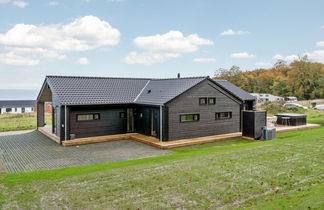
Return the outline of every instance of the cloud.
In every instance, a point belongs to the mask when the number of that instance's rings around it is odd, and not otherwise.
[[[18,0],[19,1],[14,1],[11,3],[15,6],[22,8],[24,8],[28,6],[28,3],[24,1]]]
[[[292,62],[300,59],[300,57],[307,55],[308,59],[318,62],[320,62],[324,63],[324,50],[317,50],[310,52],[306,52],[298,56],[299,55],[292,54],[294,55],[283,56],[278,54],[273,57],[275,59],[279,59],[284,60],[290,62]]]
[[[80,57],[82,58],[77,59],[75,63],[79,65],[85,65],[89,64],[89,60],[85,57]]]
[[[58,6],[59,4],[59,2],[55,1],[51,1],[47,4],[50,6]]]
[[[214,58],[194,58],[193,60],[194,62],[203,63],[212,63],[216,62],[216,59]]]
[[[273,64],[269,62],[258,62],[254,63],[255,66],[266,67],[274,65]]]
[[[256,57],[256,56],[252,54],[248,54],[247,52],[242,52],[238,53],[232,53],[230,56],[233,58],[252,58]]]
[[[290,62],[292,62],[299,59],[299,56],[294,54],[293,55],[283,56],[279,54],[276,55],[272,57],[277,60],[284,60]]]
[[[17,55],[13,52],[8,52],[6,53],[0,53],[0,64],[12,65],[17,66],[32,66],[36,65],[40,63],[40,60],[38,59],[36,59],[25,57],[18,55]]]
[[[241,35],[250,34],[250,32],[248,31],[243,31],[241,30],[235,31],[231,29],[227,29],[229,30],[226,30],[219,34],[225,36],[237,35]]]
[[[108,2],[112,2],[116,3],[125,2],[125,0],[108,0]]]
[[[196,34],[192,34],[185,36],[179,31],[170,31],[161,35],[159,34],[151,36],[139,37],[135,38],[134,41],[135,46],[143,50],[143,53],[132,52],[124,58],[124,62],[131,64],[136,64],[134,63],[149,65],[162,62],[170,58],[174,58],[182,56],[184,54],[194,52],[198,50],[200,46],[207,45],[211,45],[215,44],[211,41],[200,37]]]
[[[319,28],[324,29],[324,25],[323,25]]]
[[[316,43],[316,46],[319,47],[324,47],[324,41],[320,41]]]
[[[47,25],[39,25],[41,26],[26,24],[17,24],[4,34],[0,34],[0,44],[4,45],[6,51],[18,56],[35,59],[36,58],[42,61],[47,60],[60,60],[66,57],[64,53],[76,51],[85,51],[94,49],[105,46],[112,46],[118,44],[120,39],[120,33],[116,28],[111,27],[109,23],[94,16],[83,16],[85,17],[78,18],[67,24]],[[5,64],[9,64],[7,61]]]
[[[186,37],[179,31],[170,31],[166,33],[161,35],[159,34],[152,36],[141,37],[137,37],[134,41],[135,45],[139,48],[146,50],[155,51],[161,51],[179,53],[186,53],[193,52],[198,50],[199,46],[204,45],[213,45],[212,41],[201,38],[196,34],[191,34]]]
[[[10,0],[0,0],[0,4],[10,3],[14,6],[21,7],[19,8],[24,8],[28,6],[28,3],[24,1],[20,0],[14,0],[16,1]]]
[[[303,55],[307,55],[309,59],[314,60],[318,62],[324,63],[324,50],[317,50],[315,51],[306,53]]]
[[[136,64],[151,65],[155,63],[161,63],[165,61],[167,59],[180,57],[180,54],[174,53],[162,53],[146,52],[140,53],[134,52],[132,52],[124,58],[123,61],[128,64]]]

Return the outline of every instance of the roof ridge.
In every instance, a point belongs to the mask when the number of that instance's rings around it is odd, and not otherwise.
[[[202,79],[209,78],[209,76],[194,76],[192,77],[184,77],[176,78],[178,77],[174,78],[164,78],[150,79],[153,80],[175,80],[180,79],[178,80],[183,79]]]
[[[79,78],[96,79],[125,79],[142,80],[153,80],[150,78],[139,78],[123,77],[108,77],[92,76],[71,76],[55,75],[47,75],[46,78]]]
[[[23,99],[25,100],[12,99],[14,100],[0,100],[1,102],[6,101],[37,101],[35,100],[31,100],[25,99],[27,100]]]
[[[47,75],[46,78],[79,78],[96,79],[123,79],[140,80],[169,80],[186,79],[200,79],[209,78],[209,76],[199,76],[187,77],[183,77],[177,78],[179,77],[171,78],[148,78],[124,77],[109,77],[91,76],[72,76],[54,75]]]
[[[147,82],[139,93],[133,101],[134,102],[136,102],[147,86],[152,80],[148,80]]]

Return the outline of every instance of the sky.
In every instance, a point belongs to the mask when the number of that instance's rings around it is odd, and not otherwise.
[[[175,77],[179,73],[183,76],[213,76],[218,68],[229,68],[234,65],[240,66],[243,71],[271,67],[279,58],[291,62],[300,55],[308,55],[311,60],[324,63],[324,0],[274,0],[270,1],[250,0],[65,0],[0,0],[0,89],[28,89],[39,90],[46,75],[159,78]]]

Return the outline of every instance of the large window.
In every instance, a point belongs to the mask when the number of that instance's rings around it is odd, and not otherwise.
[[[221,119],[228,119],[232,118],[232,112],[218,112],[215,114],[215,118],[216,120]]]
[[[180,115],[180,122],[186,122],[199,121],[199,114],[187,114],[183,115]]]
[[[12,112],[12,108],[6,108],[6,111],[7,113]]]
[[[86,121],[99,120],[100,118],[100,114],[96,113],[92,114],[78,114],[77,117],[77,121]]]

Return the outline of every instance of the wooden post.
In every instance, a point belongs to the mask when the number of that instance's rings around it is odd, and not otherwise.
[[[37,128],[40,127],[44,127],[45,123],[44,108],[44,102],[37,102]]]
[[[160,141],[163,141],[163,110],[161,105],[160,107],[160,133],[159,131],[160,135]]]

